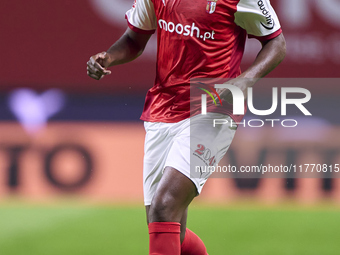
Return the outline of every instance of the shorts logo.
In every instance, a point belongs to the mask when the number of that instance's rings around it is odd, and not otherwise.
[[[193,154],[199,158],[204,162],[206,166],[213,166],[216,164],[216,160],[214,155],[210,155],[212,154],[210,149],[206,148],[203,144],[197,144],[197,148],[194,152]]]
[[[216,8],[216,6],[217,0],[213,0],[209,1],[209,0],[208,1],[206,8],[206,12],[209,14],[215,13],[214,12]]]

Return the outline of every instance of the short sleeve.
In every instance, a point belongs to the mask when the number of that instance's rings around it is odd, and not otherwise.
[[[271,39],[281,34],[281,26],[278,18],[273,8],[270,3],[270,0],[240,0],[237,6],[237,10],[235,14],[235,23],[239,26],[246,30],[250,38],[256,38],[262,41]]]
[[[138,33],[149,34],[153,34],[155,31],[157,27],[156,15],[155,14],[154,6],[151,0],[135,0],[135,1],[131,9],[126,12],[125,18],[126,18],[128,22],[128,26],[134,31]]]

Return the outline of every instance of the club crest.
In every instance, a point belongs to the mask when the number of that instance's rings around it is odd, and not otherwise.
[[[210,14],[214,13],[214,12],[216,8],[216,6],[217,0],[208,0],[206,8],[206,12]]]

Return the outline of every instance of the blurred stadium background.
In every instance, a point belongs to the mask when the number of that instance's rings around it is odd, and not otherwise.
[[[142,111],[146,91],[152,86],[155,72],[156,39],[154,35],[142,56],[132,63],[112,68],[112,75],[98,82],[86,76],[86,63],[91,55],[107,49],[126,29],[125,11],[133,4],[131,0],[65,0],[61,1],[23,0],[2,0],[1,4],[0,113],[0,255],[27,254],[147,254],[148,238],[142,199],[142,168],[144,129],[139,117]],[[298,176],[283,176],[279,178],[213,178],[207,182],[202,194],[194,203],[189,213],[189,227],[196,231],[206,243],[209,254],[300,254],[340,254],[339,230],[340,179],[322,175],[313,178],[293,178]],[[278,69],[270,74],[270,78],[306,78],[301,86],[312,91],[312,100],[307,104],[314,116],[307,119],[291,113],[303,125],[288,131],[281,128],[240,129],[224,162],[254,165],[264,163],[283,164],[320,163],[333,164],[340,163],[340,126],[339,105],[340,51],[340,0],[271,0],[279,16],[287,42],[287,57]],[[248,40],[242,68],[246,68],[254,58],[261,45],[255,40]],[[271,94],[270,86],[260,86],[254,89],[259,105]]]

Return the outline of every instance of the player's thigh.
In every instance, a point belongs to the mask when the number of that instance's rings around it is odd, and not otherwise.
[[[149,221],[152,222],[158,221],[173,222],[180,222],[185,211],[188,206],[193,199],[197,194],[196,186],[194,184],[188,177],[184,175],[176,169],[170,167],[166,167],[163,175],[161,180],[158,185],[156,192],[152,200],[150,209],[149,214]]]

